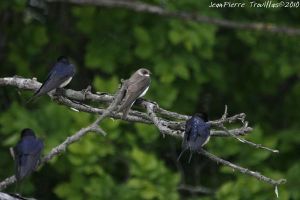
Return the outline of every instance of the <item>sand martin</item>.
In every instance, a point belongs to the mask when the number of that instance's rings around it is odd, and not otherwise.
[[[119,107],[118,112],[123,112],[123,114],[122,118],[125,119],[130,109],[136,100],[136,99],[141,97],[145,95],[149,88],[151,80],[150,77],[151,72],[148,69],[142,68],[138,70],[133,74],[131,76],[126,82],[127,86],[126,87],[124,96],[121,102]]]

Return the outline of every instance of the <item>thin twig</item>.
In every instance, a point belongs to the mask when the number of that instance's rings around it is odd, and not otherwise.
[[[222,163],[222,164],[227,166],[244,174],[246,174],[254,177],[259,180],[270,184],[275,186],[280,185],[286,183],[286,179],[282,179],[276,180],[270,178],[263,175],[258,172],[255,172],[248,169],[234,164],[228,161],[222,159],[202,149],[198,152],[201,154],[218,163]]]
[[[217,124],[217,126],[230,135],[239,141],[243,143],[247,144],[256,148],[264,149],[268,151],[270,151],[274,153],[279,153],[279,150],[275,150],[264,146],[263,145],[254,143],[245,139],[241,138],[229,131],[227,129],[224,125],[224,123],[221,123]],[[224,113],[221,118],[222,119],[220,120],[225,122],[228,117],[228,109],[227,105],[225,105],[225,109]],[[244,127],[248,127],[248,123],[249,122],[245,121],[245,116],[242,117],[238,119],[244,124]]]
[[[279,153],[279,150],[273,149],[263,146],[264,145],[254,143],[245,139],[239,137],[227,130],[224,126],[225,125],[223,125],[218,126],[222,129],[227,133],[239,141],[243,143],[247,144],[251,146],[255,146],[253,147],[258,148],[273,152],[274,153]]]
[[[147,112],[149,116],[152,120],[154,124],[159,130],[163,135],[166,134],[170,134],[170,132],[174,135],[178,135],[178,134],[174,132],[173,134],[172,130],[163,125],[162,124],[159,119],[156,115],[154,111],[154,106],[156,105],[152,104],[148,104],[146,105],[147,111]]]
[[[126,89],[127,87],[127,81],[124,81],[121,86],[120,88],[116,93],[114,97],[114,99],[109,106],[95,122],[95,124],[99,124],[100,121],[111,114],[117,108],[123,97]]]

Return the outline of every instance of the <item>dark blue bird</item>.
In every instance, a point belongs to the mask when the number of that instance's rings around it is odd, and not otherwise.
[[[207,122],[208,118],[207,114],[203,113],[197,113],[187,120],[185,127],[185,131],[183,140],[182,145],[182,149],[183,149],[178,158],[178,160],[179,160],[181,156],[186,150],[190,150],[191,154],[190,153],[189,163],[190,161],[193,153],[198,151],[199,150],[209,141],[210,137],[210,126]]]
[[[62,56],[57,59],[57,61],[52,69],[48,75],[46,80],[42,85],[27,102],[27,103],[40,96],[46,94],[51,91],[58,88],[62,88],[66,86],[72,79],[75,73],[75,66],[69,62],[69,60],[65,57]]]
[[[36,138],[35,134],[32,129],[27,128],[22,130],[21,135],[21,139],[13,149],[15,160],[16,165],[15,174],[17,181],[21,180],[25,177],[31,174],[37,167],[40,160],[42,149],[43,151],[44,145],[41,139]]]

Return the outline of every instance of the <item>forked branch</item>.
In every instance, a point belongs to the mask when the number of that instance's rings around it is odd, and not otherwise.
[[[65,141],[52,149],[42,160],[41,165],[65,151],[68,146],[77,141],[90,132],[98,132],[106,135],[105,131],[100,128],[99,124],[105,117],[109,117],[123,120],[121,113],[116,113],[115,111],[121,100],[124,89],[124,83],[114,95],[103,93],[93,93],[88,89],[83,91],[65,90],[56,97],[56,93],[48,95],[55,101],[77,111],[92,113],[99,115],[97,119],[87,127],[81,129],[71,136],[65,139]],[[134,122],[138,122],[148,124],[154,124],[162,134],[166,134],[177,137],[183,137],[185,122],[190,116],[185,115],[163,109],[155,102],[144,100],[140,100],[138,106],[147,111],[139,111],[131,110],[125,120]],[[214,128],[211,132],[212,136],[232,137],[239,140],[240,142],[248,144],[257,148],[263,148],[272,152],[278,153],[278,150],[274,150],[255,143],[251,142],[239,137],[246,134],[252,130],[245,119],[246,115],[242,113],[231,116],[228,116],[226,105],[224,114],[220,119],[207,122]],[[202,149],[199,153],[202,154],[218,163],[221,163],[234,169],[240,172],[256,178],[259,180],[275,186],[277,189],[277,186],[286,182],[286,179],[274,180],[261,174],[242,167],[220,158]],[[0,78],[0,86],[13,86],[20,89],[29,90],[37,90],[41,84],[34,79],[28,79],[14,76],[16,77],[12,77]],[[15,177],[11,176],[0,182],[0,191],[4,189],[16,181]],[[227,129],[225,125],[228,124],[240,122],[242,127],[231,129]],[[99,103],[99,107],[95,107],[88,105],[89,101]]]

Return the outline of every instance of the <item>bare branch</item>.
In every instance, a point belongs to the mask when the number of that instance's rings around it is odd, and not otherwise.
[[[0,192],[0,200],[36,200],[33,198],[25,198],[18,195],[13,195]]]
[[[16,180],[15,176],[11,176],[7,178],[0,182],[0,191],[2,191],[4,189],[8,186],[16,182]]]
[[[84,102],[89,101],[95,102],[103,104],[107,104],[112,102],[115,96],[105,93],[94,94],[89,91],[76,91],[69,89],[66,90],[63,90],[63,96],[66,98],[52,98],[57,102],[68,107],[73,108],[79,111],[90,113],[95,113],[101,115],[105,112],[105,109],[100,108],[96,108],[76,101]],[[166,134],[179,137],[183,137],[184,126],[185,122],[190,116],[177,113],[160,108],[157,103],[146,100],[143,100],[139,103],[142,107],[147,109],[147,106],[151,106],[154,113],[157,118],[160,122],[161,126],[164,126],[164,134]],[[28,79],[20,77],[14,76],[16,77],[10,77],[0,78],[0,86],[12,86],[16,87],[20,89],[29,90],[37,90],[41,84],[34,79]],[[139,122],[149,124],[154,124],[153,119],[148,114],[137,111],[131,110],[125,120],[133,122]],[[227,118],[211,121],[209,123],[217,128],[218,128],[218,125],[225,123],[233,123],[240,120],[245,118],[246,114],[242,113]],[[232,134],[239,135],[244,135],[250,132],[252,128],[247,126],[245,127],[229,130]],[[211,133],[212,136],[219,136],[226,137],[231,135],[222,130],[213,130]],[[122,113],[108,112],[108,117],[116,119],[122,119]],[[160,115],[170,119],[173,119],[174,121],[167,120],[157,116]]]
[[[97,124],[103,119],[108,116],[116,110],[123,97],[124,96],[127,85],[127,81],[124,81],[121,87],[116,93],[113,100],[109,106],[95,122],[95,124]]]
[[[222,164],[227,166],[244,174],[246,174],[250,176],[252,176],[259,180],[270,184],[275,186],[280,185],[286,183],[286,179],[284,179],[274,180],[259,173],[260,172],[255,172],[248,169],[234,164],[228,161],[222,159],[202,149],[198,152],[201,154],[218,163],[222,163]]]
[[[180,120],[182,120],[186,121],[190,116],[185,115],[178,113],[170,111],[164,109],[159,107],[159,105],[155,102],[147,100],[143,100],[141,103],[141,105],[145,107],[146,109],[149,104],[153,104],[152,108],[153,112],[157,113],[168,118]]]
[[[142,13],[146,13],[173,18],[177,18],[186,21],[193,21],[195,22],[209,24],[226,28],[235,29],[248,30],[259,31],[263,31],[273,33],[280,33],[288,35],[300,35],[300,28],[295,28],[289,27],[276,25],[271,23],[261,23],[257,22],[253,23],[246,23],[223,19],[187,12],[181,11],[173,11],[167,10],[159,6],[145,3],[139,1],[129,0],[47,0],[48,3],[55,2],[66,2],[81,5],[91,5],[104,7],[111,8],[124,8],[135,12]]]
[[[227,105],[225,105],[225,108],[224,113],[220,119],[218,120],[213,121],[209,122],[212,125],[217,126],[227,123],[232,123],[238,121],[239,121],[246,127],[248,126],[248,122],[245,121],[246,115],[245,113],[236,114],[236,115],[229,117],[228,116],[228,112]]]
[[[212,130],[211,133],[212,136],[219,136],[223,137],[230,136],[233,134],[237,136],[242,136],[252,131],[253,129],[250,127],[242,127],[242,128],[227,130],[231,133],[229,135],[227,131],[217,130]]]
[[[162,134],[178,135],[179,134],[175,132],[174,130],[174,132],[170,129],[163,125],[162,124],[158,117],[156,115],[154,111],[155,104],[146,104],[147,112],[150,117],[152,120],[154,124],[159,130]]]
[[[216,125],[221,128],[221,129],[230,135],[234,138],[243,143],[247,144],[256,148],[264,149],[272,152],[273,153],[279,153],[279,150],[275,150],[267,147],[262,146],[264,145],[254,143],[245,139],[241,138],[229,131],[227,129],[224,125],[225,124],[221,123]],[[221,117],[221,121],[225,122],[228,118],[227,119],[228,112],[227,105],[225,105],[225,110],[223,116]],[[249,122],[245,121],[245,115],[238,119],[244,124],[244,127],[248,127],[248,123]]]
[[[271,151],[273,153],[279,153],[279,150],[272,149],[264,146],[263,145],[254,143],[245,139],[239,137],[227,130],[224,125],[220,125],[220,128],[224,130],[225,132],[229,134],[234,138],[243,143],[247,144],[251,146],[254,146],[256,148],[264,149],[268,151]]]
[[[75,110],[90,113],[95,113],[100,115],[93,123],[86,127],[81,129],[73,135],[69,137],[62,143],[52,149],[42,160],[41,165],[49,160],[65,151],[69,145],[77,141],[89,132],[99,132],[105,135],[105,131],[99,127],[99,123],[106,117],[111,117],[117,119],[122,119],[122,114],[114,112],[119,104],[123,95],[124,89],[126,82],[124,82],[121,88],[118,90],[114,96],[102,93],[98,94],[91,93],[90,90],[79,91],[69,90],[63,90],[62,96],[60,96],[55,93],[48,94],[57,102]],[[153,124],[158,128],[161,133],[179,137],[183,137],[185,122],[190,116],[184,115],[159,108],[159,105],[155,102],[140,99],[140,105],[147,110],[147,114],[139,111],[131,110],[125,120],[129,121],[138,122],[149,124]],[[244,135],[252,130],[252,128],[248,127],[248,123],[245,119],[246,115],[243,113],[228,117],[227,106],[221,119],[207,122],[216,128],[220,128],[223,130],[211,130],[211,136],[229,136],[237,138],[237,136]],[[201,149],[200,153],[219,163],[219,162],[248,175],[253,176],[260,180],[273,185],[278,185],[284,183],[284,179],[277,181],[264,176],[257,172],[252,172],[252,171],[239,166],[217,157]],[[33,79],[27,79],[15,76],[15,77],[0,78],[0,86],[13,86],[21,89],[30,90],[36,90],[42,84]],[[4,189],[9,185],[16,181],[15,177],[11,176],[0,183],[0,190]],[[81,103],[87,101],[91,101],[106,105],[110,104],[107,109],[101,108],[96,108],[83,103]],[[242,127],[229,130],[223,125],[227,123],[234,123],[237,122],[242,122]],[[250,143],[257,148],[267,148],[248,141],[246,143]]]

